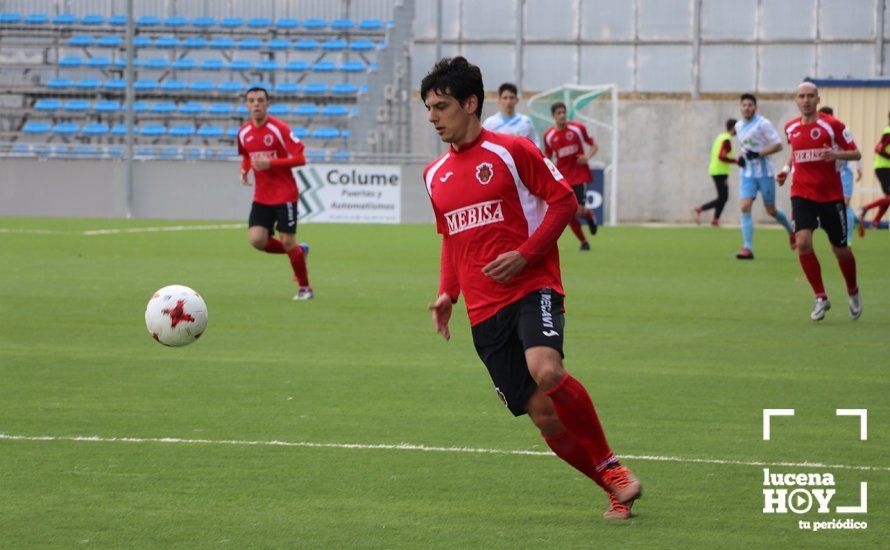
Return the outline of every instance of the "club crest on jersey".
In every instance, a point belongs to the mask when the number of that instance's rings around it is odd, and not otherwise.
[[[575,139],[575,136],[573,132],[568,132],[566,136],[566,140],[569,141],[571,141]]]
[[[821,135],[821,130],[818,128],[813,128],[810,133],[810,137],[814,140],[818,139]]]
[[[491,181],[493,174],[493,168],[492,163],[484,162],[476,166],[476,177],[479,182],[483,185],[487,184]]]
[[[267,135],[264,135],[263,141],[266,146],[271,146],[273,142],[273,136],[269,134],[265,134]]]

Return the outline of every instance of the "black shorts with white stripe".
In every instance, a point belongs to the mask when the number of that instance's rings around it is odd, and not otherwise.
[[[820,226],[826,233],[832,245],[839,248],[847,247],[848,243],[846,207],[844,201],[826,202],[819,202],[800,197],[791,197],[793,222],[796,231],[804,229],[814,230]]]

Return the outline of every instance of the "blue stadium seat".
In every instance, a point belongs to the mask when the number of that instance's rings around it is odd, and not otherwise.
[[[201,148],[188,148],[186,155],[189,160],[200,160],[203,156],[203,152]]]
[[[276,84],[273,90],[275,94],[287,95],[291,95],[299,93],[299,85],[295,83],[285,82],[281,82]]]
[[[154,114],[161,114],[166,115],[171,114],[175,112],[177,108],[175,103],[171,102],[158,102],[151,106],[150,112]]]
[[[321,83],[307,83],[303,88],[303,93],[309,95],[317,95],[324,94],[328,93],[329,88],[327,84]]]
[[[208,47],[208,42],[206,38],[200,37],[189,37],[182,40],[181,45],[183,48],[192,49],[202,49]]]
[[[133,42],[135,48],[144,48],[152,46],[152,39],[149,37],[143,35],[139,35],[134,37]]]
[[[107,21],[109,25],[116,26],[126,26],[127,22],[126,15],[111,15]]]
[[[263,48],[263,41],[258,38],[249,37],[239,40],[236,44],[236,48],[240,50],[257,50]]]
[[[332,86],[331,90],[331,94],[344,96],[347,95],[354,95],[359,91],[358,87],[353,84],[345,83],[340,83]]]
[[[200,69],[206,71],[214,71],[221,70],[225,67],[225,63],[223,60],[212,58],[206,59],[201,62]]]
[[[17,143],[13,146],[12,153],[14,155],[29,155],[32,151],[31,145],[26,143]]]
[[[98,90],[103,83],[99,79],[91,78],[85,78],[78,80],[75,84],[75,89],[82,91],[89,91]]]
[[[179,147],[173,146],[166,146],[161,148],[159,155],[160,158],[165,159],[178,159],[181,155],[181,151]]]
[[[71,152],[71,156],[82,158],[96,158],[100,156],[100,152],[97,146],[91,145],[79,145],[72,147]]]
[[[235,108],[235,113],[240,116],[247,116],[249,115],[249,111],[247,109],[246,105],[242,103],[242,104],[237,105],[236,110]]]
[[[257,63],[256,68],[257,71],[266,72],[272,72],[280,70],[280,65],[277,61],[273,60],[264,60]]]
[[[133,103],[134,109],[134,113],[138,114],[148,112],[150,107],[148,103],[140,101],[137,101]]]
[[[65,68],[77,68],[82,66],[85,61],[83,57],[75,55],[70,55],[62,58],[58,61],[58,66]]]
[[[176,125],[170,128],[169,134],[171,137],[182,138],[194,137],[196,130],[194,126],[189,124],[184,124],[182,125]]]
[[[94,41],[93,36],[89,35],[75,35],[68,40],[67,45],[73,47],[88,47],[93,45]]]
[[[205,125],[196,131],[197,136],[208,139],[213,138],[221,138],[223,135],[223,130],[221,127],[213,125]]]
[[[225,29],[234,29],[242,27],[244,23],[243,19],[236,17],[230,17],[220,19],[219,26]]]
[[[109,67],[112,63],[112,59],[110,57],[102,56],[97,56],[91,58],[86,61],[85,65],[90,68],[97,69],[105,69]]]
[[[55,125],[52,130],[54,134],[69,136],[77,134],[80,130],[79,124],[67,122],[69,123],[60,123]]]
[[[347,139],[349,138],[350,132],[348,128],[347,129],[343,129],[340,133],[340,138],[343,139]]]
[[[122,57],[113,62],[116,69],[123,70],[126,68],[126,58]],[[138,58],[133,58],[133,68],[137,68],[141,66],[141,60]]]
[[[357,40],[349,43],[348,49],[351,51],[363,52],[370,51],[374,50],[376,47],[373,41],[367,40]]]
[[[156,156],[157,152],[156,148],[153,146],[142,145],[134,148],[134,156],[139,157],[148,158]]]
[[[239,92],[244,88],[244,84],[240,82],[234,81],[223,81],[218,85],[217,90],[221,92],[228,93],[234,93]]]
[[[32,121],[25,124],[23,128],[23,132],[27,134],[31,134],[35,135],[46,134],[52,131],[52,126],[50,123],[41,121]]]
[[[212,92],[215,88],[215,84],[210,81],[193,81],[188,84],[188,90],[192,92],[203,93]]]
[[[273,50],[277,51],[284,50],[288,50],[293,46],[290,40],[278,38],[269,40],[266,46],[269,50]]]
[[[228,70],[237,71],[249,71],[253,69],[253,63],[247,60],[239,59],[233,59],[227,66]]]
[[[49,80],[46,85],[48,88],[56,90],[64,90],[70,88],[74,85],[74,81],[70,78],[64,77],[57,77]]]
[[[342,64],[339,68],[341,72],[357,73],[366,71],[367,67],[365,63],[360,61],[347,61]]]
[[[135,91],[141,91],[145,92],[157,90],[158,86],[158,81],[154,79],[140,79],[135,81],[134,86]]]
[[[126,90],[126,80],[122,79],[111,79],[104,82],[103,89],[111,91],[118,90]]]
[[[90,123],[92,124],[87,124],[82,127],[81,132],[84,136],[93,137],[107,136],[110,132],[110,129],[108,125],[103,123]]]
[[[284,18],[278,19],[275,23],[275,27],[279,29],[293,30],[299,27],[300,23],[299,20],[292,18]]]
[[[72,14],[68,13],[64,13],[53,17],[51,21],[53,25],[72,25],[78,22],[78,18]]]
[[[347,31],[355,27],[356,23],[352,20],[348,19],[337,19],[331,22],[331,28],[336,31]]]
[[[48,15],[41,13],[33,13],[25,16],[22,22],[28,25],[44,25],[49,24],[50,20]]]
[[[233,111],[233,105],[229,103],[213,103],[207,110],[207,114],[214,116],[230,116]]]
[[[346,50],[347,45],[344,40],[328,40],[322,43],[321,48],[326,51],[337,52]]]
[[[144,15],[137,18],[135,23],[137,27],[154,27],[159,26],[162,22],[160,18],[156,16],[152,15]]]
[[[234,46],[234,41],[230,38],[216,37],[211,39],[208,46],[212,49],[232,49]]]
[[[331,61],[319,61],[312,64],[311,69],[314,72],[322,72],[327,73],[335,71],[337,67],[335,63]]]
[[[191,26],[198,28],[205,29],[212,27],[216,24],[216,19],[209,17],[195,17],[191,22]]]
[[[290,72],[302,72],[308,70],[309,66],[308,62],[300,60],[293,60],[286,63],[283,70]]]
[[[121,106],[119,101],[113,100],[98,100],[94,106],[94,112],[101,113],[116,113],[121,110]]]
[[[167,17],[163,22],[163,27],[174,28],[181,28],[186,26],[189,22],[187,18],[180,16]]]
[[[326,150],[322,149],[313,148],[309,148],[305,150],[305,154],[307,161],[315,163],[321,163],[326,161],[327,155]]]
[[[255,81],[246,85],[246,89],[258,88],[262,88],[270,92],[273,88],[273,86],[266,82],[260,81]]]
[[[0,15],[0,24],[8,25],[17,24],[22,20],[20,14],[12,12],[6,12],[1,14]]]
[[[293,111],[293,114],[297,116],[304,116],[309,117],[318,115],[320,111],[317,105],[313,104],[298,104]]]
[[[225,130],[225,137],[234,139],[238,137],[238,132],[239,134],[240,127],[231,127]]]
[[[93,26],[101,25],[105,22],[105,18],[103,15],[95,14],[86,14],[80,19],[80,24],[84,25]]]
[[[236,148],[232,147],[233,148],[224,148],[216,151],[215,158],[220,159],[233,159],[238,158],[238,153]]]
[[[127,128],[125,124],[115,124],[111,129],[110,133],[114,136],[126,136],[127,132]],[[137,130],[134,126],[134,133],[138,134]]]
[[[302,39],[294,42],[294,49],[302,51],[313,51],[319,49],[319,44],[317,40],[309,39]]]
[[[47,112],[53,112],[62,109],[62,104],[60,100],[49,98],[41,98],[36,101],[34,105],[34,109],[38,111]]]
[[[119,159],[124,157],[126,150],[125,146],[117,145],[111,145],[106,150],[106,155],[111,158],[115,159]]]
[[[269,27],[272,23],[271,19],[267,18],[259,17],[250,19],[247,23],[247,27],[255,29],[264,29]]]
[[[195,60],[186,58],[182,58],[174,61],[171,65],[173,70],[192,70],[196,68],[197,64]]]
[[[287,104],[283,103],[274,103],[269,107],[268,112],[269,114],[275,116],[285,116],[291,113],[291,107]]]
[[[98,38],[95,43],[97,47],[110,48],[117,48],[123,46],[123,40],[120,36],[112,35],[106,35]]]
[[[159,70],[164,70],[168,68],[170,64],[168,58],[150,58],[141,62],[141,66],[146,69]]]
[[[69,146],[64,144],[50,145],[47,144],[47,148],[44,149],[45,153],[50,156],[61,157],[67,156],[69,153]]]
[[[149,124],[151,125],[146,125],[140,128],[139,134],[144,137],[160,137],[165,135],[167,131],[165,126],[157,124]]]
[[[177,92],[186,90],[187,83],[181,80],[172,79],[168,79],[160,83],[159,87],[161,91],[168,92]]]
[[[335,139],[339,137],[340,133],[338,129],[333,127],[320,127],[311,132],[311,136],[313,139],[326,140]]]
[[[344,163],[349,162],[350,154],[349,150],[342,149],[335,151],[331,156],[331,161],[336,162]]]
[[[154,43],[155,47],[160,48],[176,48],[180,46],[180,41],[177,37],[173,36],[161,36],[156,39]]]
[[[196,102],[188,102],[181,105],[178,110],[179,114],[188,115],[197,115],[205,113],[205,108],[204,104]]]
[[[83,113],[87,112],[90,108],[90,103],[88,100],[78,99],[73,99],[65,102],[63,110],[67,112]]]
[[[309,138],[309,131],[307,127],[303,126],[296,126],[292,128],[292,134],[301,140]]]
[[[303,27],[308,30],[325,30],[328,26],[328,21],[321,19],[309,19],[303,22]]]
[[[383,29],[383,24],[381,20],[377,19],[365,19],[360,22],[357,29],[364,31],[377,31]]]
[[[321,111],[321,115],[328,117],[335,117],[335,118],[348,116],[350,113],[350,109],[345,106],[337,104],[332,104],[324,107]]]

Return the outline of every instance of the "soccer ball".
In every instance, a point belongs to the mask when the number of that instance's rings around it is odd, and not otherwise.
[[[147,329],[154,339],[166,346],[182,346],[192,343],[202,335],[206,328],[208,320],[208,314],[206,305],[200,294],[188,287],[180,285],[170,285],[157,290],[152,296],[147,305],[145,315]]]

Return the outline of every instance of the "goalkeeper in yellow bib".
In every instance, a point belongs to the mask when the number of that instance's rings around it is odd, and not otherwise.
[[[718,135],[713,142],[711,152],[711,158],[709,166],[709,174],[713,179],[717,192],[717,198],[707,203],[697,206],[693,210],[694,221],[699,225],[701,213],[713,209],[714,213],[711,223],[712,227],[718,227],[720,218],[728,198],[728,186],[727,181],[733,165],[744,166],[745,159],[741,157],[737,159],[732,157],[732,138],[735,134],[736,119],[727,119],[726,124],[726,130]]]

